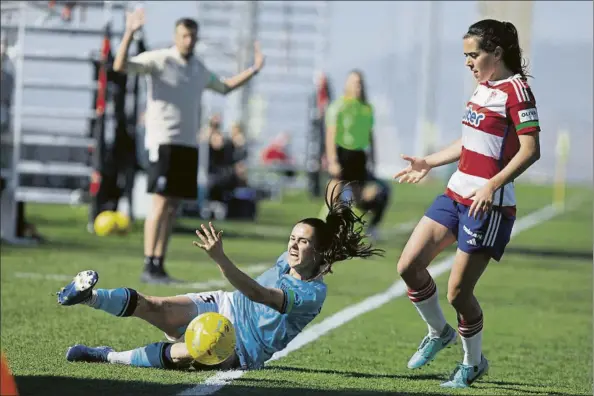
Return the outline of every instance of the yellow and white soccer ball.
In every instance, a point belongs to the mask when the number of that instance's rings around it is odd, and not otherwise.
[[[96,235],[101,236],[106,236],[110,234],[115,231],[117,227],[115,213],[112,211],[103,211],[95,218],[94,225],[94,230]]]
[[[128,232],[130,228],[130,221],[129,217],[125,214],[121,212],[107,211],[102,211],[96,218],[94,222],[94,230],[96,235],[101,236],[106,236],[116,232],[120,234],[124,234]]]
[[[117,231],[121,234],[123,234],[127,233],[130,229],[131,224],[130,219],[127,215],[121,212],[115,212],[114,214],[116,226]]]
[[[228,359],[234,352],[236,340],[234,327],[230,320],[221,314],[214,312],[209,312],[200,315],[193,319],[188,326],[185,333],[185,344],[190,354],[196,362],[205,365],[216,365],[221,363]]]

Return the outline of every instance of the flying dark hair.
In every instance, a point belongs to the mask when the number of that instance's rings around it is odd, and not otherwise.
[[[494,52],[497,47],[501,48],[503,52],[502,59],[507,68],[515,74],[519,74],[524,78],[528,77],[527,64],[525,60],[522,56],[522,50],[520,47],[518,33],[516,27],[510,22],[504,22],[491,19],[486,19],[475,23],[470,26],[464,38],[475,37],[479,39],[479,48],[490,53]]]
[[[360,97],[361,102],[367,105],[368,104],[367,95],[365,80],[363,73],[360,69],[354,69],[349,72],[349,74],[355,74],[360,78],[361,88],[361,99]]]
[[[198,24],[195,19],[187,18],[181,18],[177,20],[175,24],[175,28],[176,28],[181,25],[188,29],[193,30],[198,30]]]
[[[329,210],[325,221],[318,218],[308,218],[301,220],[298,224],[306,224],[314,228],[316,250],[323,257],[319,272],[314,279],[332,272],[332,265],[337,262],[357,257],[362,258],[368,258],[374,255],[383,256],[385,250],[373,248],[371,244],[363,242],[365,235],[363,231],[364,221],[352,211],[353,202],[340,200],[340,194],[344,191],[335,184],[330,198],[328,198],[328,185],[326,189],[326,204]]]

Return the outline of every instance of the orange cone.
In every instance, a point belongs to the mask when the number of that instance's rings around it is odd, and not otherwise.
[[[18,396],[17,388],[13,377],[8,366],[8,364],[3,353],[1,354],[0,369],[0,396]]]

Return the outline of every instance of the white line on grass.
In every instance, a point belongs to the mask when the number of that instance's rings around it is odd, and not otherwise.
[[[210,279],[203,282],[168,284],[169,287],[184,289],[203,290],[208,290],[214,288],[218,288],[228,286],[228,281],[221,279]],[[72,281],[73,276],[58,274],[48,274],[33,272],[15,272],[13,275],[18,278],[27,279],[37,279],[63,281]],[[271,267],[271,264],[260,263],[240,268],[245,272],[249,274],[259,274]]]
[[[319,323],[309,327],[292,340],[285,349],[274,354],[266,363],[280,359],[314,341],[332,330],[345,324],[361,315],[379,308],[392,300],[405,294],[406,287],[403,281],[399,280],[385,291],[371,296],[356,304],[350,306],[328,317]],[[179,396],[186,395],[199,395],[204,396],[213,394],[234,380],[239,378],[246,372],[241,370],[231,370],[227,371],[220,371],[208,378],[202,383],[178,393]],[[559,208],[549,205],[538,210],[516,221],[512,234],[512,238],[522,232],[551,219],[562,212]],[[437,277],[449,270],[453,263],[454,255],[449,256],[430,266],[429,271],[433,277]]]

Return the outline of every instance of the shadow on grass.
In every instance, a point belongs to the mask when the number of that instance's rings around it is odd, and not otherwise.
[[[328,374],[354,378],[387,379],[428,380],[445,380],[447,376],[436,374],[387,374],[369,373],[349,371],[326,369],[314,369],[298,367],[282,366],[283,365],[278,366],[270,366],[267,370],[278,371],[297,372],[319,374]]]
[[[553,249],[533,248],[521,246],[511,246],[506,249],[506,254],[522,255],[527,256],[549,258],[560,258],[564,259],[587,260],[592,261],[593,257],[593,250],[586,251],[582,250],[583,251],[562,249]]]
[[[20,395],[39,396],[53,395],[68,396],[76,396],[80,395],[89,396],[119,395],[134,396],[147,396],[208,394],[215,393],[221,395],[237,395],[292,396],[317,395],[342,396],[350,395],[357,396],[419,395],[435,396],[441,393],[416,392],[412,393],[403,393],[384,391],[376,391],[357,389],[333,390],[319,390],[307,388],[287,386],[288,381],[278,380],[245,380],[239,379],[220,391],[218,386],[200,386],[200,393],[190,384],[163,384],[151,382],[113,380],[109,379],[96,379],[46,376],[16,376],[18,390]],[[253,385],[241,385],[250,381]]]

